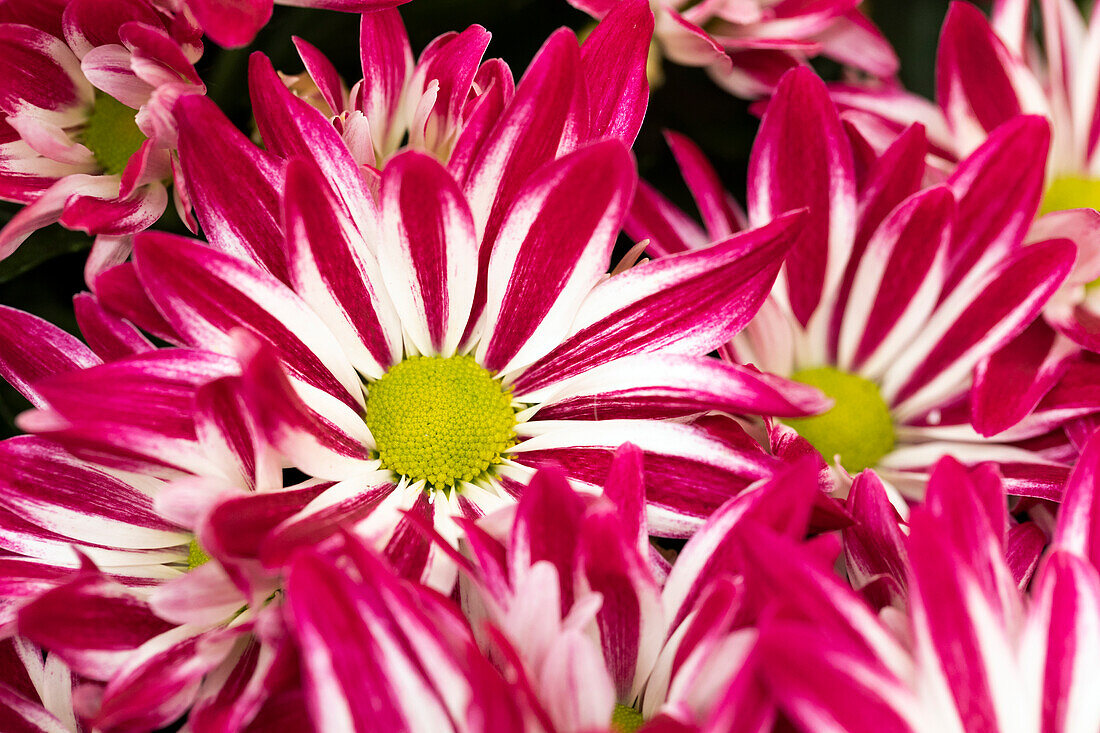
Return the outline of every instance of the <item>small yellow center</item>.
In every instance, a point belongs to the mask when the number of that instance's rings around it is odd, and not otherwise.
[[[365,421],[375,440],[382,466],[414,481],[424,480],[436,487],[454,486],[456,482],[473,480],[501,461],[501,454],[514,443],[516,421],[510,391],[470,356],[434,357],[416,356],[400,362],[368,387]]]
[[[788,418],[784,421],[817,449],[831,465],[834,456],[840,455],[840,464],[851,474],[876,465],[880,459],[892,450],[896,442],[894,424],[888,407],[876,385],[865,378],[830,367],[799,370],[791,376],[792,380],[818,388],[835,401],[834,407],[822,414],[805,418]]]
[[[615,733],[634,733],[643,725],[644,721],[642,714],[637,709],[620,704],[616,704],[613,712],[611,724],[611,730]]]
[[[193,539],[188,546],[188,570],[192,570],[208,562],[211,558],[200,546],[197,539]]]
[[[1100,209],[1100,179],[1075,176],[1064,176],[1054,180],[1047,190],[1043,198],[1039,214],[1043,215],[1051,212],[1082,208]]]
[[[132,156],[145,141],[146,137],[137,126],[135,119],[137,111],[123,104],[105,93],[97,92],[93,109],[82,132],[81,141],[93,154],[96,160],[108,175],[116,175],[121,174]]]

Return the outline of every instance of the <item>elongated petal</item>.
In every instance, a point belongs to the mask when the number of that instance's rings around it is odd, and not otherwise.
[[[1021,104],[1005,67],[1011,63],[1004,45],[996,36],[981,11],[966,3],[952,4],[944,23],[937,61],[937,99],[954,130],[974,136],[974,127],[989,132],[1002,123],[1021,113]]]
[[[378,220],[374,200],[352,155],[331,122],[318,110],[289,91],[265,56],[256,52],[249,59],[249,87],[258,126],[268,150],[283,158],[299,157],[314,164],[347,210],[363,237],[373,237]]]
[[[289,279],[281,225],[281,206],[279,194],[283,177],[280,164],[273,156],[258,149],[237,130],[211,100],[198,94],[181,97],[175,109],[179,125],[179,150],[183,169],[202,228],[211,243],[223,251],[251,259],[285,282]],[[233,176],[227,177],[222,172],[227,169],[233,170]],[[209,165],[211,160],[222,161],[220,166]]]
[[[96,365],[101,361],[91,350],[77,339],[61,329],[28,313],[0,305],[0,375],[38,407],[45,407],[45,402],[37,388],[31,385],[46,377]]]
[[[962,381],[978,361],[1002,346],[1026,327],[1069,273],[1076,255],[1075,247],[1068,240],[1053,240],[1021,249],[999,267],[982,278],[972,292],[955,291],[938,309],[921,335],[920,346],[909,350],[891,366],[883,381],[883,395],[898,404],[896,411],[904,416],[909,410],[918,411]]]
[[[84,572],[70,583],[46,592],[19,612],[20,633],[61,657],[75,671],[92,679],[108,680],[137,648],[151,638],[171,628],[170,624],[156,617],[145,603],[119,584],[91,569]]]
[[[412,51],[400,14],[397,10],[382,10],[378,12],[363,14],[360,23],[360,55],[363,78],[361,110],[366,116],[372,133],[385,150],[395,147],[401,141],[392,139],[403,132],[398,115],[401,96],[413,67]]]
[[[296,290],[317,312],[337,337],[352,363],[361,373],[378,378],[400,358],[402,345],[399,321],[382,284],[382,278],[378,263],[348,218],[337,208],[322,176],[313,166],[292,160],[287,169],[286,228],[291,259],[291,278]]]
[[[1066,485],[1064,501],[1058,515],[1058,522],[1053,541],[1056,547],[1097,563],[1100,559],[1100,485],[1100,433],[1094,433],[1085,445]]]
[[[838,359],[843,368],[852,369],[862,365],[864,373],[875,374],[887,366],[894,355],[918,338],[922,327],[935,307],[946,273],[947,249],[950,242],[955,203],[949,190],[937,186],[913,195],[891,212],[871,238],[856,270],[839,335]],[[923,277],[912,277],[914,272],[926,273]]]
[[[589,138],[617,137],[629,146],[633,144],[644,115],[648,99],[649,87],[646,70],[654,24],[652,11],[644,0],[627,0],[617,4],[596,27],[581,47],[581,61],[588,88],[589,118]]]
[[[608,420],[604,421],[534,421],[518,427],[521,435],[532,436],[515,446],[509,456],[518,463],[535,468],[560,466],[570,478],[596,486],[602,485],[608,474],[615,448],[625,442],[635,443],[644,453],[644,471],[650,532],[665,536],[688,536],[720,504],[758,479],[772,476],[776,467],[773,459],[758,453],[734,449],[727,443],[690,426],[655,421]]]
[[[962,284],[974,288],[974,279],[984,276],[987,270],[1023,241],[1025,233],[1031,225],[1042,194],[1050,135],[1049,122],[1039,116],[1019,116],[997,128],[977,150],[961,162],[946,183],[955,191],[958,207],[949,266],[951,270],[945,293]]]
[[[607,270],[617,233],[632,193],[636,176],[630,156],[619,142],[610,141],[592,145],[544,167],[517,195],[517,199],[501,227],[489,261],[485,332],[478,350],[478,361],[492,371],[508,372],[543,356],[567,334],[582,300]]]
[[[55,446],[31,436],[23,436],[0,443],[0,464],[3,468],[0,480],[0,504],[43,527],[81,541],[134,549],[168,547],[187,543],[187,535],[160,518],[153,510],[151,497],[135,488],[72,458]]]
[[[661,350],[704,355],[725,342],[748,323],[766,296],[776,276],[783,255],[795,241],[805,220],[798,214],[790,214],[760,228],[741,233],[710,247],[640,264],[598,285],[583,303],[573,327],[573,335],[518,376],[514,383],[515,395],[519,398],[618,357]]]
[[[823,299],[831,298],[847,265],[855,233],[855,182],[850,148],[836,112],[820,79],[810,69],[796,69],[785,76],[765,115],[750,161],[749,216],[754,225],[764,224],[787,210],[809,207],[809,221],[799,234],[786,263],[786,278],[791,306],[796,317],[804,326]],[[805,135],[807,129],[820,130],[821,134]]]
[[[231,329],[240,327],[273,345],[281,359],[298,378],[353,406],[362,404],[362,392],[358,378],[339,345],[313,312],[288,288],[258,266],[190,240],[161,233],[148,233],[135,243],[135,262],[144,285],[174,329],[195,345],[228,354],[232,349]]]
[[[975,429],[983,435],[990,436],[1012,427],[1024,419],[1059,380],[1070,366],[1069,359],[1074,347],[1058,335],[1040,319],[1038,319],[1018,336],[978,364],[974,374],[974,386],[970,392],[971,421]]]
[[[401,316],[402,323],[416,349],[423,354],[453,356],[469,317],[477,275],[477,241],[471,216],[464,196],[448,172],[432,158],[424,154],[411,151],[395,157],[383,171],[383,243],[379,253],[379,261],[389,294]]]
[[[798,416],[827,410],[832,404],[815,389],[759,372],[752,368],[712,359],[659,353],[625,357],[589,371],[559,386],[536,413],[539,419],[574,419],[659,418],[676,417],[714,409],[732,413],[754,413],[779,416]]]

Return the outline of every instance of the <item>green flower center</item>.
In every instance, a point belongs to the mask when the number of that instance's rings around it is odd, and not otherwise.
[[[147,139],[138,127],[135,120],[137,111],[123,104],[105,93],[96,92],[93,109],[82,132],[81,141],[93,154],[96,160],[107,174],[114,175],[121,174],[132,156]]]
[[[501,461],[501,454],[514,443],[516,421],[510,392],[470,356],[456,356],[448,358],[415,356],[398,363],[379,379],[369,385],[365,421],[375,440],[382,466],[415,481],[424,480],[437,487],[454,486],[456,481],[471,481]]]
[[[1100,208],[1100,179],[1075,176],[1064,176],[1054,180],[1047,190],[1042,201],[1039,214],[1042,215],[1053,212],[1081,208]]]
[[[835,401],[835,406],[823,414],[804,418],[790,418],[783,420],[817,449],[831,465],[834,456],[840,455],[840,464],[851,474],[876,465],[882,457],[892,450],[896,442],[896,436],[890,411],[877,386],[865,378],[829,367],[800,370],[791,376],[792,380],[818,388]]]
[[[642,714],[634,708],[620,704],[616,704],[613,713],[610,729],[616,733],[634,733],[643,725],[644,721]]]
[[[188,570],[192,570],[208,562],[211,558],[200,546],[197,539],[193,539],[188,546]]]

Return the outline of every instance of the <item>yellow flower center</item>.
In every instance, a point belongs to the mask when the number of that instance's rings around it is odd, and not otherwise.
[[[1053,212],[1081,208],[1100,208],[1100,179],[1075,176],[1064,176],[1054,180],[1047,190],[1042,201],[1039,214],[1042,215]]]
[[[93,154],[96,160],[108,175],[116,175],[121,174],[132,156],[145,141],[146,137],[137,126],[135,119],[137,111],[123,104],[105,93],[96,92],[93,110],[82,132],[81,141]]]
[[[365,421],[375,440],[382,466],[414,481],[424,480],[436,487],[453,486],[458,481],[471,481],[501,461],[501,454],[514,443],[516,422],[511,392],[470,356],[438,357],[416,357],[405,360],[392,367],[384,376],[369,385]]]
[[[637,709],[620,704],[616,704],[613,713],[610,729],[616,733],[633,733],[639,729],[644,722],[642,714]]]
[[[820,367],[801,370],[792,375],[792,380],[818,388],[835,401],[834,407],[822,414],[804,418],[788,418],[784,421],[817,449],[831,465],[835,456],[840,456],[840,464],[851,474],[876,465],[880,459],[892,450],[896,442],[896,435],[890,411],[877,386],[865,378],[830,367]]]
[[[192,570],[208,562],[211,558],[200,546],[197,539],[193,539],[188,546],[188,570]]]

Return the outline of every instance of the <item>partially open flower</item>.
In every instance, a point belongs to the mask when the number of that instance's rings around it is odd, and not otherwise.
[[[168,201],[167,185],[174,177],[175,124],[170,113],[179,96],[204,93],[205,88],[192,65],[202,52],[194,30],[144,0],[71,0],[60,17],[61,37],[35,26],[19,23],[0,23],[0,111],[5,115],[0,131],[0,197],[27,205],[0,232],[0,258],[8,256],[32,231],[55,222],[96,235],[103,235],[101,250],[118,250],[118,239],[150,227],[163,213]],[[176,206],[185,221],[191,222],[189,203],[179,187],[175,188]],[[104,263],[126,252],[100,251],[95,257]]]

